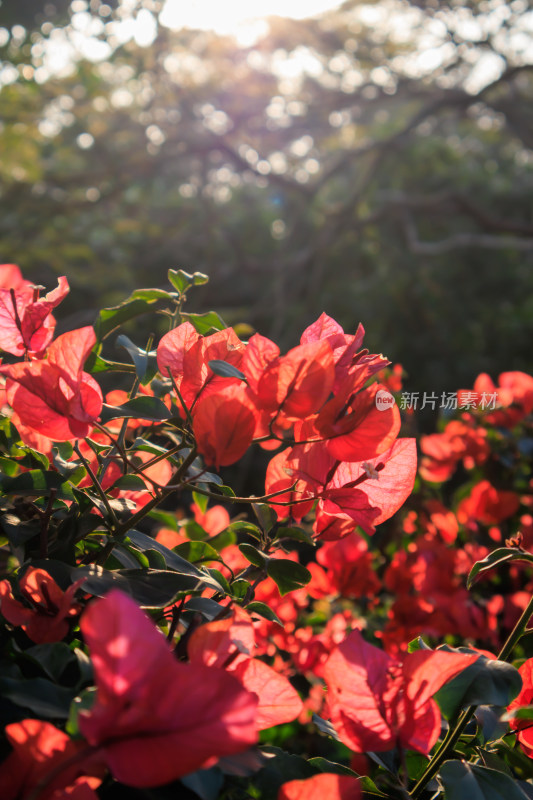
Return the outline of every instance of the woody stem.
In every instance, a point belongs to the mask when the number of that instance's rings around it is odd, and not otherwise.
[[[477,705],[472,705],[463,711],[455,727],[449,731],[438,748],[425,771],[410,793],[412,798],[418,798],[431,779],[435,777],[443,763],[455,746],[461,735],[477,709]],[[507,660],[520,639],[526,632],[527,624],[533,613],[533,596],[517,622],[497,657],[501,661]]]

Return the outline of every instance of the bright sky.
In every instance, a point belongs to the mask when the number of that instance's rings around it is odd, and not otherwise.
[[[179,29],[184,27],[213,30],[221,35],[234,34],[244,45],[247,39],[254,38],[254,30],[259,33],[258,26],[262,18],[275,15],[297,19],[309,17],[339,6],[342,0],[166,0],[160,19],[162,24],[172,29]]]

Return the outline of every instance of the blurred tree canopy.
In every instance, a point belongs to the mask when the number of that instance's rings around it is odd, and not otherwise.
[[[173,31],[158,22],[160,0],[4,2],[0,5],[0,226],[3,262],[19,263],[26,277],[50,286],[64,273],[73,287],[69,308],[78,324],[91,321],[96,308],[120,302],[134,287],[165,285],[168,267],[209,273],[211,283],[197,294],[198,306],[224,308],[227,323],[246,321],[291,346],[303,328],[325,310],[352,331],[360,320],[368,329],[368,345],[403,363],[410,376],[409,390],[436,391],[470,385],[479,371],[530,370],[533,329],[533,14],[525,0],[456,2],[389,0],[361,3],[351,0],[319,18],[300,21],[271,18],[263,36],[251,46],[198,29]]]

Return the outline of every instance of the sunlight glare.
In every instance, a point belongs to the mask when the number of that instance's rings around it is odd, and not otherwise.
[[[165,4],[159,18],[161,24],[174,30],[185,28],[211,30],[221,35],[233,35],[238,41],[242,39],[249,40],[255,30],[259,35],[264,28],[264,18],[270,16],[279,16],[295,19],[303,19],[332,9],[341,5],[341,0],[224,0],[166,0]]]

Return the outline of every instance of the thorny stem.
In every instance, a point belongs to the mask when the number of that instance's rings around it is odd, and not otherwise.
[[[478,706],[473,705],[463,711],[455,727],[449,731],[438,748],[423,774],[411,791],[411,798],[418,798],[430,780],[435,777],[441,766],[455,746],[468,723],[474,715]],[[497,657],[498,660],[504,661],[508,659],[520,639],[527,631],[527,624],[533,613],[533,596],[520,617]]]

